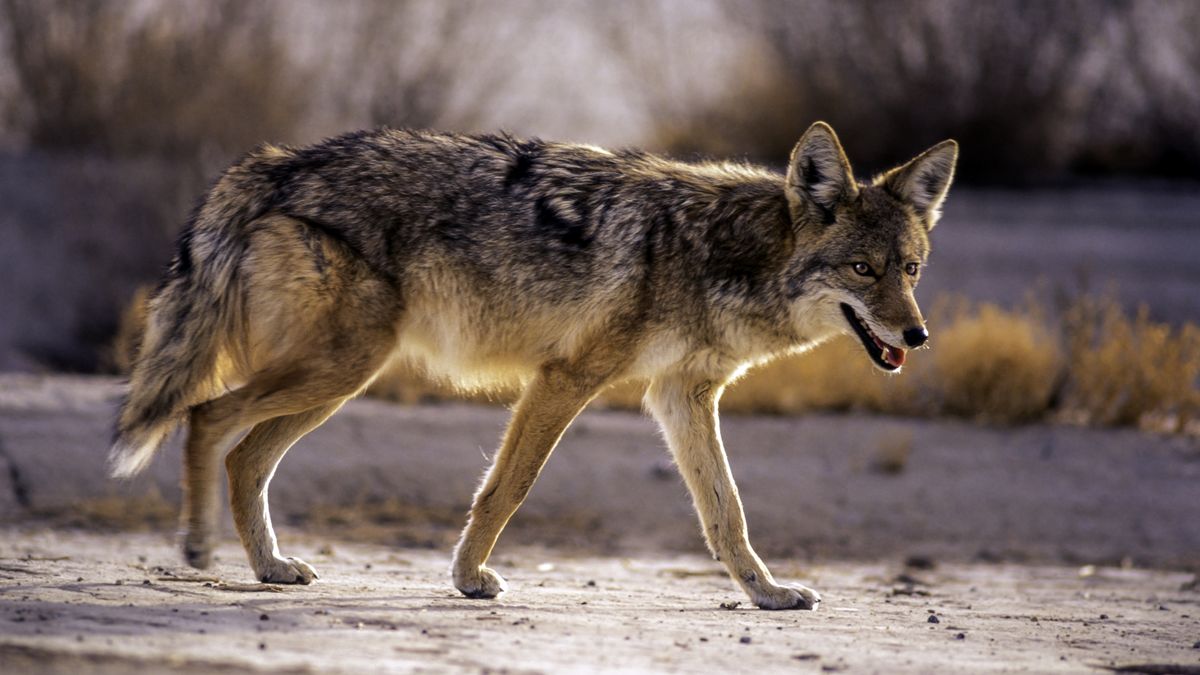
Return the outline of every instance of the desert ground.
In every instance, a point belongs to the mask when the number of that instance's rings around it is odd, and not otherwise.
[[[767,612],[748,607],[715,562],[693,555],[594,556],[507,546],[495,563],[507,573],[513,589],[496,601],[467,600],[448,587],[446,552],[338,543],[301,535],[289,537],[290,548],[318,566],[323,578],[309,588],[247,584],[240,551],[232,542],[222,547],[216,568],[201,574],[182,566],[168,537],[144,534],[115,536],[18,528],[4,531],[0,554],[0,667],[6,672],[94,673],[147,672],[605,672],[983,672],[1088,673],[1113,668],[1172,664],[1200,670],[1200,597],[1189,575],[1165,571],[1098,567],[1082,575],[1074,567],[986,563],[941,565],[917,570],[892,562],[832,561],[776,564],[776,573],[817,585],[826,595],[818,612]]]
[[[789,418],[727,416],[722,425],[756,545],[779,578],[812,585],[825,595],[819,612],[765,612],[753,608],[705,553],[686,493],[651,422],[636,413],[589,410],[572,427],[492,558],[513,589],[497,601],[467,601],[452,588],[447,571],[454,534],[507,416],[501,408],[467,405],[402,406],[358,400],[292,449],[270,491],[283,551],[314,563],[322,578],[309,588],[256,585],[228,523],[216,568],[199,573],[183,565],[174,542],[178,438],[137,481],[117,484],[104,476],[105,440],[122,385],[114,378],[2,375],[0,390],[0,672],[363,672],[762,671],[788,668],[801,672],[1101,672],[1098,668],[1134,667],[1133,672],[1200,672],[1200,519],[1196,518],[1200,454],[1196,439],[1062,426],[991,428],[956,422],[836,415]]]

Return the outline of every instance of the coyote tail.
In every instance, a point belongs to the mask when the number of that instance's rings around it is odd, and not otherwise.
[[[234,338],[242,324],[242,295],[237,277],[246,244],[241,228],[272,207],[276,199],[270,172],[287,158],[283,152],[269,147],[253,153],[227,171],[213,187],[179,238],[177,252],[161,285],[149,303],[145,333],[131,372],[129,391],[118,415],[109,457],[110,473],[115,477],[130,477],[141,471],[191,407],[212,398],[219,387],[217,360],[239,342]]]

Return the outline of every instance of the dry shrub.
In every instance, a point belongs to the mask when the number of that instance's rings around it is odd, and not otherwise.
[[[486,128],[488,114],[509,88],[517,70],[495,57],[497,49],[509,52],[523,30],[534,31],[538,18],[528,14],[516,15],[512,7],[482,0],[456,0],[450,3],[426,0],[364,0],[354,5],[359,9],[354,34],[340,77],[359,86],[342,86],[343,117],[353,119],[362,116],[366,125],[463,130]]]
[[[1074,414],[1090,424],[1112,426],[1144,425],[1176,432],[1185,431],[1200,409],[1200,326],[1189,323],[1177,328],[1150,320],[1147,309],[1143,306],[1131,319],[1112,298],[1083,298],[1065,313],[1064,324],[1069,360],[1069,377],[1062,407],[1069,414]]]
[[[720,88],[727,94],[710,96],[707,81],[688,89],[666,86],[644,86],[652,123],[651,143],[668,152],[724,155],[734,153],[780,164],[808,122],[825,119],[853,142],[854,159],[865,169],[881,169],[908,156],[918,148],[951,136],[961,142],[960,177],[1008,184],[1076,173],[1148,173],[1191,177],[1200,165],[1200,143],[1196,134],[1200,50],[1194,37],[1200,27],[1200,2],[1098,2],[1079,1],[990,3],[967,0],[911,0],[881,4],[867,0],[749,0],[722,4],[730,30],[745,29],[752,34]],[[629,59],[627,65],[639,82],[670,83],[670,58]],[[661,32],[656,24],[626,21],[633,45],[654,44]]]
[[[752,50],[742,54],[727,84],[714,96],[707,100],[680,102],[677,107],[682,109],[655,114],[653,131],[650,135],[655,146],[675,156],[734,157],[749,155],[754,158],[778,161],[795,143],[809,119],[799,95],[776,59],[761,50]]]
[[[295,66],[276,30],[272,4],[222,0],[152,4],[148,6],[104,0],[3,0],[0,4],[0,23],[6,24],[9,58],[21,95],[10,100],[8,112],[26,132],[33,147],[94,152],[112,156],[151,155],[205,163],[205,172],[266,139],[289,140],[305,113],[304,76]]]
[[[1060,379],[1062,359],[1057,337],[1042,323],[1026,314],[1005,310],[990,304],[983,304],[978,309],[961,314],[938,333],[932,351],[932,378],[928,381],[938,393],[937,412],[945,415],[975,418],[994,423],[1017,423],[1037,419],[1047,412]]]

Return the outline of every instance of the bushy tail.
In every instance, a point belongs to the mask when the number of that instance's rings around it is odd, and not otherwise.
[[[191,407],[212,398],[218,385],[217,361],[233,343],[241,325],[241,290],[236,275],[246,247],[241,227],[271,207],[274,194],[263,167],[284,159],[272,148],[273,156],[259,150],[229,170],[215,185],[181,237],[175,259],[159,291],[150,301],[145,333],[131,372],[129,393],[119,412],[109,459],[112,476],[129,477],[141,471]]]
[[[222,300],[182,280],[171,279],[151,301],[141,348],[130,377],[130,390],[121,408],[109,457],[111,472],[115,477],[129,477],[143,469],[163,442],[181,420],[189,406],[202,401],[208,390],[218,351],[222,326],[221,313]]]

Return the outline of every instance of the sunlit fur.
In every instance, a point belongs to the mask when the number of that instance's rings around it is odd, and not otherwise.
[[[695,502],[709,546],[755,603],[764,608],[813,608],[820,598],[810,588],[776,583],[750,546],[738,493],[720,439],[716,407],[723,387],[750,366],[851,330],[840,305],[852,305],[874,334],[894,345],[904,330],[921,324],[905,262],[925,260],[930,229],[951,180],[956,147],[947,142],[867,185],[856,182],[833,130],[818,122],[800,139],[786,175],[738,163],[687,164],[648,154],[490,135],[472,136],[388,129],[349,134],[306,148],[262,147],[232,166],[217,181],[185,230],[170,270],[150,303],[149,326],[132,372],[128,399],[120,412],[113,452],[113,473],[129,476],[143,467],[172,428],[185,419],[190,428],[185,451],[184,547],[189,563],[203,567],[211,560],[220,458],[226,453],[234,518],[256,576],[264,581],[309,583],[317,573],[305,562],[280,555],[270,523],[266,486],[289,446],[360,391],[394,358],[413,359],[466,388],[520,382],[525,388],[495,461],[478,491],[454,560],[454,584],[469,597],[493,597],[505,588],[502,578],[484,565],[503,527],[521,503],[564,429],[599,390],[630,376],[651,380],[645,404],[658,420]],[[871,281],[851,270],[855,262],[868,261],[880,275]]]

